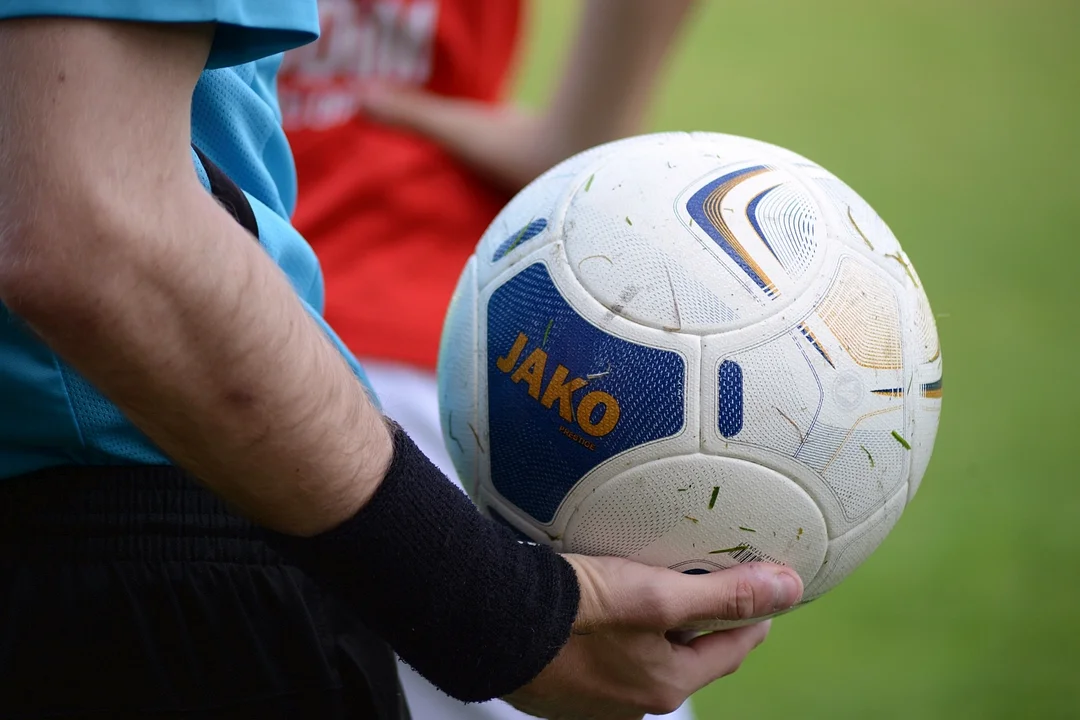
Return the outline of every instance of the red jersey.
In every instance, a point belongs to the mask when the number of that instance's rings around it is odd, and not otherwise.
[[[442,322],[458,276],[484,230],[508,199],[428,139],[367,120],[358,110],[358,98],[368,84],[416,86],[443,95],[491,102],[500,100],[510,72],[520,32],[521,0],[319,0],[322,33],[318,42],[286,54],[279,76],[279,95],[285,127],[296,159],[300,195],[293,223],[314,248],[322,263],[326,287],[325,318],[357,356],[405,362],[430,369],[435,367]]]

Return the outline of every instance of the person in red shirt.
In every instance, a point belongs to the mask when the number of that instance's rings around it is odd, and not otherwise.
[[[386,413],[402,425],[422,449],[449,477],[456,477],[440,433],[435,372],[442,322],[459,274],[487,226],[513,194],[553,164],[594,145],[639,132],[662,63],[685,20],[693,0],[586,0],[571,50],[551,101],[538,113],[525,112],[506,102],[505,95],[522,38],[523,0],[319,0],[322,35],[318,42],[286,54],[280,71],[278,90],[284,125],[295,157],[300,190],[293,224],[317,251],[325,275],[325,318],[362,363]],[[402,680],[415,720],[441,720],[527,717],[501,701],[468,706],[452,701],[403,664]],[[670,718],[690,718],[688,704]]]

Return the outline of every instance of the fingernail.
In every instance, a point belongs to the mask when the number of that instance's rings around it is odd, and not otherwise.
[[[789,608],[797,602],[801,595],[801,584],[797,578],[790,573],[786,572],[780,572],[774,577],[775,589],[775,595],[774,610],[783,610]]]

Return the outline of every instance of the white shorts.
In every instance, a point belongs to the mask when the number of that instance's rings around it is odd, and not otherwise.
[[[410,366],[360,359],[386,414],[402,426],[421,450],[449,477],[458,483],[457,477],[443,441],[439,418],[437,384],[434,374]],[[413,720],[532,720],[532,716],[526,715],[500,700],[466,705],[446,696],[404,663],[399,661],[400,675]],[[667,717],[671,720],[692,720],[693,716],[689,701]]]

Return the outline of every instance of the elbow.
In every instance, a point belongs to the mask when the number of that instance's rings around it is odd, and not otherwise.
[[[116,278],[115,269],[122,266],[130,233],[124,230],[127,223],[123,213],[108,212],[102,199],[86,193],[71,193],[63,198],[47,197],[24,197],[0,210],[0,303],[32,325],[47,324],[55,318],[78,319],[99,304],[103,292]]]
[[[60,281],[62,276],[38,258],[24,256],[11,259],[5,251],[5,257],[0,262],[0,304],[35,328],[48,324],[50,318],[70,317],[75,309],[84,305],[78,299],[79,289]]]
[[[57,299],[52,286],[58,278],[53,269],[59,249],[48,242],[49,232],[45,226],[52,223],[56,218],[38,219],[27,204],[21,202],[16,210],[9,209],[0,216],[0,302],[12,312],[30,321],[36,310]]]

